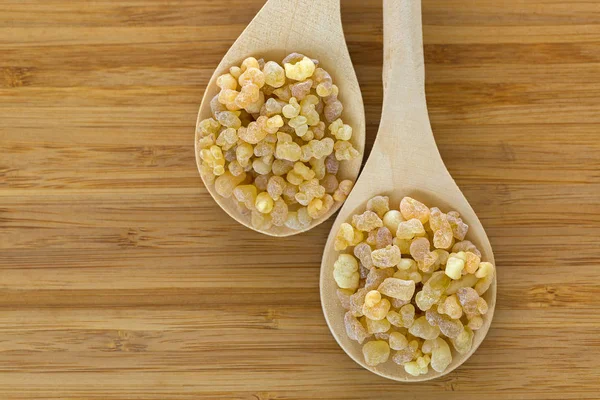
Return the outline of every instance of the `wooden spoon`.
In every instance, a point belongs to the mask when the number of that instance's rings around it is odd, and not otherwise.
[[[217,78],[232,66],[241,64],[244,59],[251,56],[279,62],[290,53],[297,52],[319,60],[321,66],[330,73],[335,84],[339,87],[340,99],[344,106],[342,117],[346,123],[353,127],[352,145],[362,154],[356,160],[341,162],[338,174],[338,180],[348,179],[355,181],[361,165],[365,139],[365,119],[363,102],[359,86],[346,44],[341,22],[340,7],[340,0],[269,0],[263,7],[228,51],[216,69],[205,92],[199,112],[197,123],[206,118],[211,117],[210,100],[220,91],[216,84]],[[225,212],[241,224],[267,235],[283,237],[307,231],[326,220],[342,206],[338,201],[327,214],[311,223],[307,228],[299,231],[284,227],[273,227],[268,230],[258,230],[252,227],[249,214],[245,215],[240,212],[233,197],[226,199],[216,193],[214,185],[204,183],[208,191]],[[196,157],[198,168],[202,163],[197,146]]]
[[[325,248],[321,266],[320,289],[323,311],[331,332],[340,345],[352,359],[370,371],[387,378],[400,381],[423,381],[439,377],[452,371],[469,358],[481,343],[489,328],[495,308],[496,279],[483,296],[490,307],[482,328],[475,332],[472,349],[462,356],[453,350],[453,361],[444,372],[438,373],[430,367],[428,374],[415,377],[406,373],[403,367],[390,360],[373,368],[365,364],[361,345],[348,338],[345,330],[344,319],[345,310],[341,306],[336,294],[337,286],[333,278],[333,266],[338,254],[334,249],[334,240],[341,224],[349,220],[351,216],[364,211],[367,200],[377,195],[389,195],[391,204],[397,207],[403,196],[410,196],[423,202],[430,207],[437,206],[444,211],[457,210],[470,228],[467,239],[472,241],[482,252],[482,260],[494,263],[493,253],[485,231],[476,215],[447,170],[437,149],[430,125],[426,103],[424,84],[424,66],[420,0],[384,0],[384,77],[385,93],[379,132],[370,157],[355,187],[340,212],[332,228]]]

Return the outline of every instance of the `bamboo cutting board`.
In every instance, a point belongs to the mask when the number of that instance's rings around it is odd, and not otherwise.
[[[260,6],[262,0],[96,0],[0,0],[0,399],[8,399],[398,399],[600,399],[600,243],[600,7],[597,1],[427,0],[423,2],[428,101],[434,133],[445,162],[487,229],[498,264],[498,302],[491,330],[479,350],[462,367],[441,379],[420,384],[400,384],[375,376],[351,361],[335,343],[324,321],[318,296],[318,276],[322,249],[332,220],[301,236],[279,239],[263,236],[236,224],[214,203],[202,185],[195,166],[193,141],[196,111],[214,67]],[[369,149],[376,133],[381,107],[382,20],[380,1],[342,0],[346,35],[366,104]]]

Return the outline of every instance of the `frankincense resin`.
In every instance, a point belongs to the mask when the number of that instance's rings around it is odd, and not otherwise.
[[[388,196],[376,196],[368,201],[366,209],[341,225],[335,239],[335,250],[342,251],[334,265],[334,278],[338,286],[338,297],[343,308],[347,310],[344,320],[348,337],[363,345],[363,354],[367,365],[374,366],[390,361],[404,367],[407,373],[416,376],[428,373],[430,367],[442,373],[452,361],[452,347],[459,354],[466,354],[472,347],[474,332],[482,327],[489,306],[482,296],[493,282],[495,267],[490,262],[482,261],[480,252],[472,242],[465,240],[468,228],[456,211],[444,213],[437,207],[430,208],[410,196],[402,199],[397,209],[391,209]]]
[[[281,63],[248,57],[238,66],[231,67],[228,73],[219,76],[216,82],[221,91],[210,102],[212,117],[200,121],[197,130],[197,148],[201,175],[206,185],[214,185],[215,191],[222,197],[235,199],[242,213],[248,214],[253,226],[258,229],[267,230],[274,226],[285,226],[296,231],[307,228],[312,220],[321,218],[329,212],[336,202],[344,202],[354,183],[349,180],[338,181],[338,171],[341,163],[357,158],[360,154],[352,145],[353,128],[342,121],[343,105],[339,99],[339,90],[329,73],[315,60],[298,53],[291,53]]]

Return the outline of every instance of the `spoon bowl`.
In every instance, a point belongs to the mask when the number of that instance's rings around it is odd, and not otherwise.
[[[365,121],[363,101],[355,72],[346,44],[341,22],[340,7],[340,0],[319,0],[317,8],[312,0],[269,0],[250,23],[226,54],[216,69],[206,89],[199,111],[197,123],[211,116],[210,100],[220,91],[215,82],[219,76],[227,72],[231,66],[240,65],[245,58],[253,56],[264,60],[281,62],[287,55],[293,52],[302,53],[309,57],[318,59],[321,66],[329,72],[334,82],[339,88],[339,98],[344,106],[342,117],[346,123],[353,127],[352,143],[361,156],[351,161],[342,162],[337,176],[340,181],[346,179],[355,181],[359,172],[364,152],[365,136]],[[250,222],[250,216],[240,211],[234,198],[223,198],[215,190],[214,185],[204,182],[210,194],[226,213],[240,223],[253,230],[272,236],[282,237],[297,234],[311,229],[326,220],[340,208],[342,203],[336,201],[327,214],[318,219],[313,220],[309,226],[301,230],[293,230],[284,226],[262,230],[254,228]],[[200,150],[196,145],[196,160],[199,168],[202,162],[199,155]],[[196,144],[199,138],[196,132]]]
[[[351,216],[363,212],[369,199],[378,195],[390,196],[390,206],[397,209],[401,199],[406,196],[412,197],[431,207],[436,206],[445,211],[455,210],[459,212],[463,221],[469,225],[469,232],[466,239],[472,241],[482,253],[482,260],[495,263],[489,240],[477,216],[445,167],[434,140],[427,112],[424,84],[424,68],[420,0],[384,0],[384,77],[385,95],[379,132],[371,154],[360,177],[334,223],[325,247],[321,268],[320,285],[321,302],[327,323],[336,340],[347,354],[360,365],[381,376],[398,381],[421,381],[433,379],[449,373],[468,359],[482,342],[489,328],[494,312],[496,296],[496,279],[483,296],[489,307],[482,327],[475,332],[472,349],[466,354],[461,355],[453,350],[453,361],[441,374],[430,368],[427,374],[415,377],[405,372],[403,367],[389,361],[374,367],[365,364],[361,345],[347,337],[344,322],[345,312],[336,295],[337,286],[333,278],[333,265],[339,253],[334,248],[335,237],[341,224],[350,220]]]

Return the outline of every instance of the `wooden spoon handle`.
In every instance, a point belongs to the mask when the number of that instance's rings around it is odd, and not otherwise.
[[[421,12],[421,0],[383,0],[384,16],[384,56],[383,75],[384,87],[387,88],[392,70],[397,77],[403,79],[403,85],[398,89],[410,90],[418,92],[407,92],[406,95],[411,96],[417,94],[424,98],[425,94],[424,87],[424,63]],[[396,96],[400,95],[399,91],[395,91]]]
[[[389,158],[389,163],[382,160],[376,163],[391,166],[396,175],[404,179],[418,171],[436,176],[440,173],[448,174],[437,149],[429,121],[425,93],[425,80],[421,12],[421,0],[384,0],[384,64],[383,68],[384,94],[381,123],[375,146],[382,159]]]

